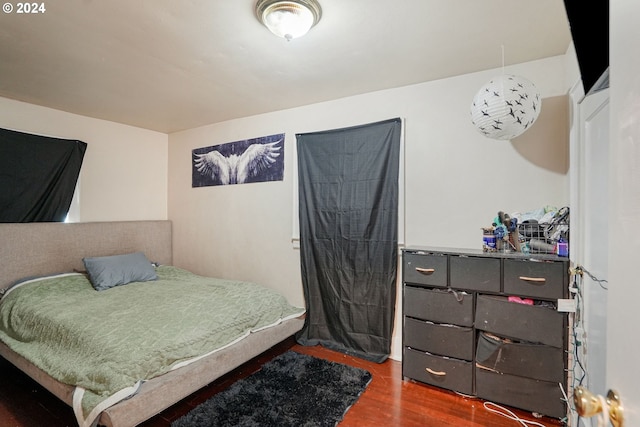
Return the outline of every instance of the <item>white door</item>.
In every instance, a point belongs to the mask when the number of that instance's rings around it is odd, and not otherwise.
[[[610,123],[609,90],[604,90],[585,98],[581,83],[577,84],[571,92],[572,108],[572,122],[570,151],[571,163],[571,217],[570,256],[574,267],[581,266],[586,273],[576,281],[578,291],[574,297],[578,302],[573,324],[571,386],[583,386],[600,395],[606,395],[606,386],[608,294],[605,283],[597,280],[607,278],[608,270],[609,225],[607,218],[609,207],[609,143]],[[595,425],[589,420],[578,420],[577,414],[573,413],[571,425],[581,427]]]
[[[609,278],[606,356],[607,360],[606,387],[617,389],[620,394],[624,408],[627,427],[640,426],[640,368],[638,364],[640,345],[638,330],[640,323],[640,284],[639,275],[640,235],[637,230],[640,219],[640,54],[640,25],[638,25],[640,13],[640,2],[632,0],[610,0],[610,111],[609,194],[610,205],[607,217],[609,224]]]
[[[577,141],[572,142],[572,188],[572,214],[571,257],[574,264],[584,267],[589,274],[585,274],[580,291],[584,302],[576,316],[579,321],[576,335],[580,344],[575,353],[580,362],[572,372],[576,377],[573,386],[577,384],[583,373],[580,367],[584,367],[586,372],[581,384],[594,393],[605,396],[610,388],[619,393],[624,410],[625,426],[640,426],[640,369],[635,356],[640,353],[640,344],[636,338],[635,329],[640,323],[640,288],[635,267],[640,249],[640,242],[635,230],[640,219],[640,121],[620,120],[620,106],[614,107],[610,89],[583,98],[573,117],[579,122]],[[572,422],[578,427],[599,425],[596,417]]]
[[[592,265],[592,272],[608,280],[606,291],[598,289],[596,283],[585,281],[591,294],[585,307],[586,337],[586,369],[592,391],[601,395],[611,389],[617,390],[621,399],[626,427],[640,426],[640,369],[637,358],[640,352],[637,329],[640,324],[640,285],[638,277],[640,238],[638,227],[640,220],[640,55],[634,54],[640,51],[640,2],[629,0],[610,0],[610,87],[607,102],[590,95],[573,115],[571,155],[571,206],[589,210],[584,217],[572,217],[572,259]],[[603,305],[596,300],[606,294],[606,316],[602,311]],[[608,249],[605,256],[599,245],[601,240],[607,240]],[[602,170],[606,170],[607,191],[602,188]],[[581,425],[598,425],[595,420],[582,420]],[[608,108],[608,120],[600,114]],[[602,204],[598,203],[598,196],[603,196]],[[606,139],[606,151],[601,142]],[[580,138],[574,135],[577,128]],[[603,212],[601,205],[608,206]],[[603,237],[603,229],[608,238]]]
[[[575,188],[578,194],[571,213],[577,224],[572,231],[576,231],[573,247],[572,260],[576,266],[581,266],[585,272],[578,282],[580,292],[576,299],[581,302],[575,315],[575,338],[577,346],[574,354],[579,360],[578,368],[572,372],[577,376],[574,386],[581,385],[600,395],[606,395],[607,329],[608,294],[607,287],[608,272],[609,226],[608,218],[609,204],[609,138],[610,126],[609,89],[585,97],[577,107],[581,126],[578,137],[579,141],[573,164],[576,168],[578,184]],[[580,368],[585,368],[587,375],[583,377]]]

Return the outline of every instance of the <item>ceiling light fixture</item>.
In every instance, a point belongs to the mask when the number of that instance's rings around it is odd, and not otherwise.
[[[293,39],[304,35],[315,25],[319,22],[322,14],[321,8],[319,4],[316,0],[259,0],[256,5],[256,14],[258,18],[272,33],[289,41]]]

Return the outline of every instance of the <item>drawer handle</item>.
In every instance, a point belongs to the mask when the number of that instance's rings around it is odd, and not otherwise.
[[[435,269],[431,268],[427,268],[415,267],[415,270],[420,273],[423,274],[431,274],[435,272]]]
[[[542,283],[546,282],[546,278],[540,277],[536,277],[520,276],[519,279],[525,281],[531,282]]]
[[[433,375],[440,376],[445,376],[446,374],[446,372],[442,371],[435,371],[427,367],[428,368],[425,368],[427,372]]]

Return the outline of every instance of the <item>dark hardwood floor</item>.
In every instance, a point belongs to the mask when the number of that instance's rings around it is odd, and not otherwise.
[[[506,427],[523,425],[518,422],[488,411],[480,400],[421,384],[402,380],[401,363],[391,359],[381,364],[369,362],[320,347],[302,347],[290,339],[272,349],[142,424],[141,427],[168,427],[170,423],[213,395],[239,379],[247,376],[260,369],[263,364],[279,354],[289,349],[314,356],[366,369],[373,374],[373,380],[356,404],[352,406],[341,423],[339,427],[368,427],[372,426],[417,427]],[[60,427],[77,425],[72,410],[0,356],[0,427]],[[564,425],[558,420],[547,418],[535,418],[529,413],[510,408],[519,418],[534,421],[546,427]]]

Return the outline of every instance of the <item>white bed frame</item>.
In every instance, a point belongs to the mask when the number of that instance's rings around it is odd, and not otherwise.
[[[170,221],[123,221],[115,222],[0,224],[0,289],[8,287],[16,280],[26,277],[78,270],[84,270],[81,258],[89,256],[103,256],[142,251],[150,261],[165,264],[172,264],[172,230]],[[167,373],[144,383],[136,395],[120,402],[102,412],[99,419],[99,425],[114,427],[135,426],[153,416],[296,333],[304,325],[304,317],[284,321],[279,325],[253,333],[236,344],[186,366]],[[71,407],[74,387],[57,381],[0,342],[0,355],[12,363]]]

